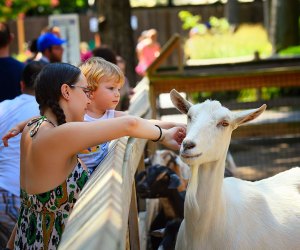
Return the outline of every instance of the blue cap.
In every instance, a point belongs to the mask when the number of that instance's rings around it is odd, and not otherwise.
[[[42,52],[54,45],[60,45],[66,42],[66,40],[62,39],[61,39],[52,33],[45,33],[39,37],[37,41],[37,45],[38,51]]]

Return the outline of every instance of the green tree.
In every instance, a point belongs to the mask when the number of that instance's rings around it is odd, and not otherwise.
[[[29,16],[36,15],[47,15],[65,13],[76,13],[85,12],[89,8],[88,1],[84,0],[36,0],[0,0],[0,20],[5,21],[9,20],[16,19],[19,13],[23,13]]]
[[[18,18],[16,17],[21,13],[25,13],[29,10],[38,6],[50,6],[52,1],[48,0],[34,0],[36,1],[28,0],[0,0],[0,19],[1,21],[5,21]]]

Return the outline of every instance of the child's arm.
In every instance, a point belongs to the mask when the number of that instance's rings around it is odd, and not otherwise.
[[[8,147],[8,141],[9,139],[14,137],[16,136],[23,131],[23,130],[26,125],[26,124],[33,118],[29,119],[19,123],[16,125],[5,134],[2,138],[3,143],[5,147]]]
[[[182,123],[171,122],[158,120],[153,119],[149,119],[151,120],[147,120],[153,124],[159,125],[161,128],[168,129],[175,127],[181,127],[185,129],[186,129],[186,124]],[[119,117],[128,115],[127,113],[120,111],[115,111],[115,117]]]

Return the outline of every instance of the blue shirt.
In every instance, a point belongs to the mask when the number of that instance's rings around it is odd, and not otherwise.
[[[23,72],[24,64],[11,57],[3,57],[5,58],[0,58],[0,102],[7,99],[12,99],[21,94],[21,89],[20,84],[22,72]]]

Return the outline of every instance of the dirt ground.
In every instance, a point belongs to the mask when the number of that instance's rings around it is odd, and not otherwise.
[[[300,166],[300,137],[288,137],[286,138],[274,138],[250,140],[251,139],[243,140],[232,140],[229,149],[238,168],[237,177],[248,180],[257,180],[265,178],[295,166]]]

